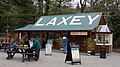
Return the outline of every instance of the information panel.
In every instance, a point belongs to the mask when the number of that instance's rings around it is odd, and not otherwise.
[[[72,62],[80,62],[80,58],[79,47],[72,47],[71,50],[72,58]]]
[[[46,51],[45,55],[52,55],[52,45],[50,44],[46,44]]]

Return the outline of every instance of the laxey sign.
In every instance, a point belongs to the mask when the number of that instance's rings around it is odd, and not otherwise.
[[[36,22],[34,25],[35,26],[54,26],[67,25],[71,26],[80,25],[91,25],[95,23],[95,22],[99,22],[100,18],[102,15],[102,13],[83,13],[81,14],[75,14],[61,15],[45,16],[40,17]]]

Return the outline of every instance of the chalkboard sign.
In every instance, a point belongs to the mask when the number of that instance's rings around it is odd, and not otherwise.
[[[80,63],[81,65],[81,61],[79,60],[81,60],[79,51],[79,47],[71,47],[72,60],[72,63]]]
[[[80,63],[81,65],[81,60],[79,51],[79,47],[73,47],[67,46],[67,53],[65,61],[66,64],[66,61],[71,61],[72,66],[73,64],[74,63]]]

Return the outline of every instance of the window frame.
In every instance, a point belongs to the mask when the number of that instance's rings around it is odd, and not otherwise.
[[[104,45],[103,41],[104,37],[105,34],[105,45],[112,45],[112,34],[99,33],[97,33],[96,36],[96,45]],[[100,39],[101,37],[101,41]],[[99,41],[101,42],[98,42]]]

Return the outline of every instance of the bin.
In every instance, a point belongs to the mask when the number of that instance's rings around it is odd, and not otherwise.
[[[103,48],[104,47],[100,48],[100,58],[101,58],[105,59],[106,57],[106,48],[105,47]]]

